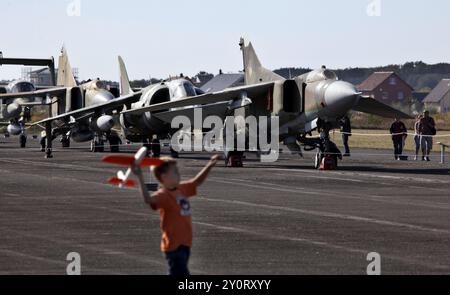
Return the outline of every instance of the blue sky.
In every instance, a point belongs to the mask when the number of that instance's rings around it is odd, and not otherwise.
[[[263,0],[236,0],[146,1],[130,0],[124,1],[86,0],[0,0],[0,24],[1,30],[0,49],[6,57],[42,57],[57,56],[61,45],[65,44],[73,66],[79,68],[81,79],[97,77],[105,79],[118,80],[117,55],[122,55],[127,65],[131,79],[154,77],[161,78],[181,73],[192,75],[201,70],[217,73],[220,68],[226,71],[238,71],[243,67],[238,45],[239,37],[243,36],[252,41],[263,64],[269,68],[291,66],[316,68],[324,64],[331,68],[384,65],[394,63],[422,60],[428,63],[450,62],[450,0],[421,1],[417,0],[324,0],[320,1],[288,0],[267,1]],[[4,66],[0,68],[0,80],[20,77],[20,67]],[[375,1],[381,1],[381,16],[367,16],[367,6]],[[76,1],[80,2],[80,16],[67,16],[67,6]]]

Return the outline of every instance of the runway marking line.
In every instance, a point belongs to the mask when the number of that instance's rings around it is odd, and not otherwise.
[[[346,251],[347,252],[364,254],[365,255],[370,252],[369,250],[353,248],[351,247],[337,245],[325,242],[302,238],[290,237],[261,233],[254,230],[250,230],[234,227],[219,225],[198,221],[192,221],[193,224],[199,225],[232,232],[238,232],[240,233],[254,235],[266,238],[280,240],[289,240],[289,241],[306,243],[327,248],[329,248]],[[383,257],[402,262],[406,264],[411,264],[420,265],[429,268],[446,270],[450,269],[450,267],[444,265],[440,265],[425,263],[411,259],[409,259],[391,255],[385,255],[384,253]],[[154,215],[126,210],[119,209],[115,209],[104,207],[93,206],[87,205],[89,207],[96,208],[116,213],[138,216],[144,217],[148,218],[149,216],[153,219],[159,219],[159,217]],[[198,198],[204,200],[206,198]],[[211,199],[207,199],[205,200],[211,201]]]
[[[379,195],[374,195],[364,194],[364,198],[356,194],[346,193],[346,195],[338,195],[334,192],[330,192],[327,190],[314,189],[314,191],[308,190],[304,187],[281,185],[272,183],[264,182],[265,185],[269,185],[273,187],[287,188],[291,193],[290,189],[291,190],[295,190],[300,193],[304,196],[309,194],[312,195],[327,195],[332,196],[338,198],[350,199],[367,200],[376,202],[380,202],[384,203],[410,206],[426,207],[436,209],[446,210],[450,210],[450,203],[428,202],[419,202],[411,200],[406,200],[405,202],[392,200],[392,197],[383,196]],[[256,184],[257,182],[251,180],[230,178],[221,178],[215,177],[216,179],[224,181],[231,181],[252,183]],[[282,174],[278,175],[285,176],[291,176],[293,175]],[[214,180],[214,177],[210,178]]]

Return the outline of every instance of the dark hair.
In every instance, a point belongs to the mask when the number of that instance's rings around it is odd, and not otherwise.
[[[153,173],[156,178],[161,182],[161,176],[169,171],[170,167],[177,164],[176,160],[170,157],[162,157],[159,159],[163,162],[162,164],[158,166],[153,168]]]

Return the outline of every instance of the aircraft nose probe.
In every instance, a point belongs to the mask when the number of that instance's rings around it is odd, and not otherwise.
[[[362,93],[357,91],[357,90],[353,84],[343,81],[335,81],[329,85],[325,92],[324,97],[327,106],[332,112],[340,114],[344,114],[354,107],[358,102],[359,98]]]

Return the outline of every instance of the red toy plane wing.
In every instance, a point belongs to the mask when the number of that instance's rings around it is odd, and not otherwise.
[[[114,185],[120,185],[124,186],[131,187],[135,186],[135,182],[134,181],[130,179],[126,181],[125,182],[118,178],[114,177],[108,180],[108,183]]]
[[[134,157],[130,156],[116,155],[112,155],[114,156],[107,156],[102,159],[103,162],[125,166],[130,166],[134,163],[135,159]],[[157,166],[161,165],[162,163],[161,159],[155,158],[144,158],[141,162],[140,166],[142,167]]]
[[[140,166],[143,167],[156,166],[156,167],[161,165],[163,162],[163,161],[157,158],[144,158],[141,163]]]
[[[107,156],[102,159],[102,161],[107,163],[120,165],[127,166],[131,166],[135,160],[135,158],[131,156],[119,156],[116,155],[112,156]]]

